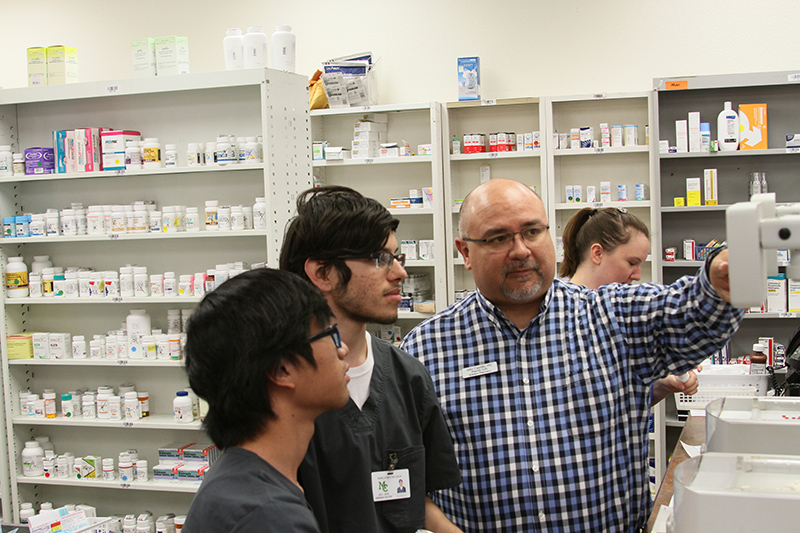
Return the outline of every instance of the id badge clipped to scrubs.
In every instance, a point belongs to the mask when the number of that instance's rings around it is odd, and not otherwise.
[[[404,499],[411,498],[411,492],[409,469],[399,469],[397,470],[391,470],[372,472],[372,481],[373,501],[377,502]]]

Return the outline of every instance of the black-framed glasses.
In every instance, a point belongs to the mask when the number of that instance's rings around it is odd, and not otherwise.
[[[323,338],[330,335],[337,349],[342,347],[341,337],[337,324],[333,324],[320,332],[309,337],[307,342],[311,343]]]
[[[464,241],[479,243],[483,244],[492,251],[498,252],[511,250],[516,235],[520,235],[525,244],[527,245],[536,243],[549,229],[549,225],[535,225],[519,231],[502,233],[498,234],[482,239],[463,238]]]
[[[396,260],[401,266],[405,267],[406,258],[406,254],[393,254],[387,251],[380,251],[366,255],[351,255],[339,256],[338,259],[365,259],[374,260],[377,268],[390,269]]]

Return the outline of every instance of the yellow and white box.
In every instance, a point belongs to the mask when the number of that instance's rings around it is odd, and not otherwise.
[[[701,189],[700,178],[699,177],[695,178],[686,178],[687,206],[701,206]]]
[[[800,280],[788,279],[788,312],[800,312]]]
[[[64,46],[51,46],[46,49],[47,63],[47,76],[49,85],[53,85],[78,82],[78,53],[77,48]]]
[[[574,203],[574,186],[572,185],[566,185],[565,188],[565,195],[566,203]]]
[[[767,312],[774,313],[787,312],[787,280],[770,277],[767,280]]]
[[[573,194],[575,203],[580,203],[584,200],[582,200],[583,196],[583,186],[581,185],[574,185],[573,188]]]
[[[767,103],[760,104],[739,104],[740,133],[740,141],[739,150],[745,150],[768,149],[768,136]]]
[[[33,357],[37,359],[50,359],[50,346],[49,333],[45,332],[32,332],[32,337]]]
[[[149,77],[157,75],[157,67],[155,45],[155,38],[145,38],[132,41],[132,47],[133,69],[134,77]]]
[[[33,358],[32,337],[30,333],[20,333],[22,334],[7,335],[7,343],[8,359],[29,359]]]
[[[718,176],[717,169],[704,169],[704,187],[705,205],[718,205]]]
[[[156,65],[156,70],[158,75],[166,75],[189,74],[189,59],[188,38],[184,36],[175,35],[173,36],[160,37],[155,39]]]
[[[46,48],[42,47],[32,47],[27,49],[28,86],[42,86],[48,84],[47,67],[47,61]]]
[[[638,125],[625,125],[625,146],[638,146]]]

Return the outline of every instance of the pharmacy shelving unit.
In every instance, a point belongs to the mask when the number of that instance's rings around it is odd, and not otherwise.
[[[624,207],[645,222],[652,234],[651,242],[655,242],[658,235],[657,212],[653,208],[654,175],[647,133],[652,92],[604,93],[546,98],[547,139],[552,141],[547,144],[548,205],[553,238],[560,238],[568,221],[581,209],[587,207]],[[602,147],[600,123],[623,126],[635,124],[638,128],[637,144]],[[570,134],[571,128],[592,127],[599,146],[587,148],[559,148],[555,140],[559,134]],[[653,275],[659,257],[651,253],[642,268],[642,281],[657,281],[658,277]],[[580,202],[570,202],[566,195],[566,185],[580,185],[584,195]],[[600,181],[611,182],[611,200],[603,201],[600,195]],[[645,200],[636,201],[635,190],[637,184],[644,184],[646,188]],[[628,201],[618,201],[618,185],[627,185]],[[595,202],[587,202],[587,186],[596,187]],[[562,256],[559,252],[559,263]]]
[[[328,141],[328,145],[350,149],[353,138],[355,122],[373,114],[388,114],[387,129],[383,143],[407,141],[414,155],[401,157],[379,157],[313,161],[315,178],[327,185],[349,186],[368,197],[376,199],[388,208],[393,198],[409,197],[409,190],[430,187],[433,193],[432,207],[389,209],[401,221],[396,234],[398,242],[404,240],[434,240],[434,258],[430,260],[407,260],[406,269],[410,275],[427,273],[431,283],[433,298],[437,310],[443,310],[448,303],[445,252],[445,224],[443,219],[442,170],[442,107],[437,102],[399,105],[381,105],[317,110],[311,111],[311,128],[314,142]],[[398,318],[403,334],[432,314],[401,310]],[[431,155],[418,155],[417,146],[431,143],[432,151]]]
[[[149,274],[173,271],[176,275],[200,272],[231,261],[276,265],[285,225],[293,213],[297,193],[311,186],[310,126],[305,77],[266,69],[249,70],[5,90],[0,92],[0,137],[19,151],[29,147],[52,145],[51,131],[92,126],[131,129],[179,146],[178,168],[122,172],[110,171],[1,178],[0,185],[0,212],[5,216],[69,207],[70,203],[95,204],[127,204],[137,200],[154,200],[160,205],[204,206],[206,199],[234,205],[252,205],[256,196],[267,198],[267,230],[75,237],[13,238],[0,240],[0,257],[4,266],[9,256],[22,255],[29,266],[34,255],[50,255],[54,265],[91,267],[97,270],[117,270],[126,263],[147,266]],[[6,334],[37,331],[64,332],[87,337],[119,328],[132,307],[146,309],[155,327],[166,329],[166,309],[192,309],[200,297],[98,298],[5,298],[0,300],[5,411],[10,463],[10,488],[14,519],[18,521],[18,503],[50,501],[57,505],[83,502],[95,505],[102,514],[137,513],[149,509],[157,515],[167,512],[185,513],[198,485],[152,481],[139,484],[94,480],[27,478],[22,475],[20,453],[25,441],[39,435],[49,435],[58,453],[69,451],[77,456],[94,455],[117,458],[119,452],[135,448],[151,467],[157,463],[157,447],[172,442],[208,442],[199,422],[176,424],[172,419],[172,397],[188,383],[181,362],[112,360],[7,360]],[[71,390],[126,383],[149,392],[152,417],[135,422],[55,419],[35,420],[21,417],[18,392],[27,389],[37,393],[52,387],[58,395]],[[211,142],[221,133],[264,137],[264,162],[247,166],[187,167],[184,155],[188,142]]]
[[[481,183],[481,167],[488,167],[490,178],[507,178],[516,180],[535,188],[538,194],[546,199],[547,188],[544,149],[546,143],[543,112],[538,98],[529,97],[492,100],[448,102],[446,106],[447,115],[443,130],[443,152],[445,156],[444,174],[447,242],[446,247],[448,266],[448,291],[449,303],[454,303],[456,291],[474,290],[475,286],[471,273],[465,269],[463,260],[456,250],[454,240],[458,233],[458,214],[460,203],[464,196]],[[482,133],[486,135],[498,132],[511,132],[519,134],[540,132],[541,148],[526,151],[465,153],[463,140],[466,134]],[[461,148],[461,154],[452,154],[452,141],[458,138]]]
[[[726,238],[725,209],[736,202],[747,201],[749,172],[766,171],[771,192],[776,192],[778,203],[799,202],[800,196],[795,177],[800,155],[793,150],[785,148],[785,134],[800,132],[800,71],[654,79],[656,93],[651,132],[655,131],[652,152],[657,161],[656,171],[661,200],[659,206],[662,237],[657,253],[663,258],[665,247],[677,248],[677,261],[661,261],[663,282],[670,283],[685,275],[695,275],[703,262],[683,260],[683,240],[692,238],[699,246],[715,238],[722,240]],[[667,141],[670,146],[676,145],[675,121],[688,119],[688,112],[700,112],[702,122],[710,122],[712,139],[717,139],[717,117],[726,101],[731,101],[735,110],[742,103],[766,103],[768,107],[769,149],[708,153],[659,153],[658,139]],[[771,313],[766,314],[748,314],[730,344],[732,355],[750,353],[752,344],[761,336],[769,336],[786,345],[798,325],[793,313]],[[710,205],[675,207],[673,198],[686,196],[686,177],[703,178],[704,169],[718,169],[718,205]],[[661,422],[662,436],[666,426],[680,427],[683,423],[665,415]],[[668,412],[674,412],[674,406],[668,406]]]
[[[661,256],[656,253],[660,230],[658,214],[658,190],[655,179],[655,159],[649,145],[648,126],[651,122],[653,91],[628,93],[603,93],[545,98],[544,106],[547,126],[546,139],[551,140],[546,145],[548,210],[552,236],[556,239],[557,258],[559,265],[564,256],[559,241],[569,220],[581,209],[588,207],[600,208],[611,207],[625,208],[645,222],[651,232],[651,252],[642,267],[642,281],[660,281],[658,263]],[[659,431],[659,422],[663,417],[661,405],[653,408],[654,430],[650,432],[650,455],[654,459],[656,487],[666,471],[666,462],[658,459],[663,456],[663,431]],[[572,128],[592,127],[598,145],[585,148],[559,148],[558,135],[569,135]],[[623,145],[606,147],[602,145],[601,122],[613,126],[623,126]],[[570,202],[566,193],[567,185],[580,185],[583,192],[582,202]],[[625,125],[636,125],[638,129],[636,143],[628,143],[624,130]],[[611,201],[604,200],[600,195],[600,181],[611,182]],[[645,199],[637,201],[635,193],[637,183],[645,185]],[[618,185],[627,186],[627,201],[619,201]],[[593,202],[587,202],[587,186],[595,186],[596,196]]]

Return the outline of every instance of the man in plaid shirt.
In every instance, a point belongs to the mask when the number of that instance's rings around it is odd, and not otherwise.
[[[453,438],[464,482],[458,487],[438,492],[434,501],[464,531],[636,532],[644,527],[651,506],[647,480],[649,393],[652,382],[667,375],[684,373],[724,346],[739,324],[744,313],[730,305],[726,249],[709,258],[696,277],[687,276],[668,286],[654,284],[608,285],[592,291],[555,279],[555,253],[545,209],[539,197],[525,185],[511,180],[491,180],[467,195],[462,206],[457,247],[479,290],[416,327],[404,340],[403,348],[420,359],[430,372]]]

